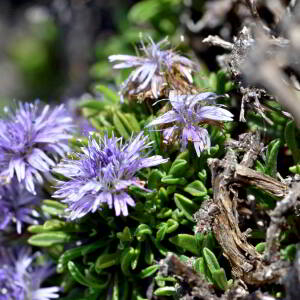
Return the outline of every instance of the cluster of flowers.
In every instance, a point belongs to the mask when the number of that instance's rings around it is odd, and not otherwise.
[[[210,147],[210,138],[207,130],[199,125],[207,123],[212,123],[218,125],[224,121],[233,121],[233,115],[227,110],[215,104],[215,101],[219,96],[214,93],[208,92],[192,94],[187,94],[181,90],[181,86],[178,82],[187,83],[189,88],[185,90],[196,90],[192,85],[193,81],[192,72],[196,71],[197,67],[195,63],[171,50],[162,50],[161,47],[169,44],[167,38],[156,44],[149,38],[150,42],[147,48],[141,40],[142,45],[141,50],[144,55],[139,57],[127,55],[111,55],[108,60],[112,62],[118,61],[122,63],[118,63],[113,67],[116,69],[131,68],[135,68],[131,73],[128,78],[121,86],[121,99],[125,96],[133,97],[134,96],[138,97],[138,93],[144,92],[145,97],[150,93],[150,98],[158,99],[165,95],[160,92],[167,91],[167,96],[171,104],[172,109],[151,122],[148,127],[173,123],[169,128],[163,130],[164,139],[167,143],[177,138],[181,141],[181,148],[185,149],[189,141],[193,143],[198,156],[205,149]],[[181,74],[181,81],[176,80],[171,75],[177,72]]]
[[[60,288],[56,286],[45,288],[40,288],[43,281],[55,272],[55,268],[51,267],[51,263],[45,263],[41,265],[36,262],[36,258],[41,254],[37,252],[31,256],[31,249],[26,247],[14,248],[0,247],[0,300],[45,300],[59,298],[59,293]]]
[[[39,103],[20,103],[16,110],[4,109],[4,118],[0,120],[0,208],[0,243],[8,242],[4,236],[15,233],[22,235],[24,224],[36,224],[40,221],[41,217],[37,209],[42,197],[42,185],[45,180],[52,180],[51,170],[69,149],[67,142],[73,130],[72,120],[68,115],[63,105],[58,106],[52,110],[48,104],[41,110]],[[44,280],[54,272],[50,262],[39,266],[35,261],[38,253],[31,255],[31,249],[20,246],[8,246],[0,248],[0,299],[7,300],[24,300],[28,299],[37,300],[46,300],[59,297],[59,287],[40,288]]]
[[[24,224],[36,224],[41,218],[36,208],[40,202],[42,185],[46,180],[52,184],[56,183],[56,190],[52,196],[68,204],[65,217],[71,220],[80,218],[91,212],[94,213],[105,205],[114,209],[116,215],[128,216],[128,206],[135,207],[135,202],[128,192],[128,187],[133,185],[146,190],[145,185],[136,175],[139,170],[164,163],[168,160],[159,155],[149,156],[152,143],[142,132],[125,143],[121,138],[105,135],[101,138],[89,137],[88,145],[82,148],[80,153],[74,153],[71,159],[65,156],[70,151],[68,140],[74,131],[74,126],[63,104],[52,109],[47,104],[43,109],[36,103],[20,103],[15,111],[5,110],[5,117],[0,122],[0,236],[14,230],[21,235]],[[143,56],[115,55],[109,57],[110,61],[123,61],[114,68],[136,68],[122,85],[121,90],[122,97],[150,91],[152,98],[161,99],[162,92],[167,86],[171,109],[148,124],[148,127],[164,125],[163,136],[166,143],[179,138],[183,150],[187,145],[191,141],[198,156],[205,149],[210,147],[210,139],[207,129],[201,125],[212,121],[214,124],[233,120],[233,115],[227,110],[215,104],[216,94],[207,92],[191,95],[178,92],[168,81],[168,74],[178,74],[192,86],[193,79],[191,73],[197,69],[194,63],[171,50],[162,50],[161,47],[168,44],[167,38],[156,45],[150,38],[150,43],[147,47],[142,43]],[[0,299],[28,299],[43,300],[58,298],[58,287],[40,288],[42,281],[52,273],[49,263],[39,267],[33,263],[37,255],[30,255],[30,250],[19,247],[19,255],[13,255],[15,249],[0,248]],[[53,177],[53,172],[63,175],[66,180],[58,180]],[[171,124],[167,129],[165,124]]]

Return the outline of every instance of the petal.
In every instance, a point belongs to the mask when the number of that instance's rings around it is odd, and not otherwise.
[[[178,120],[178,115],[175,111],[171,110],[160,116],[154,120],[149,123],[146,127],[150,127],[152,126],[164,124],[174,122]]]
[[[149,158],[144,158],[142,159],[140,164],[139,169],[149,167],[156,166],[160,164],[168,162],[169,158],[165,159],[161,156],[159,155],[154,155],[156,156],[147,157]]]
[[[110,62],[119,61],[134,60],[138,57],[130,55],[129,55],[110,55],[108,58],[108,59]]]
[[[121,211],[121,206],[119,202],[118,198],[115,194],[114,201],[114,205],[116,216],[119,216]]]
[[[223,108],[218,107],[214,106],[202,106],[198,111],[198,115],[199,121],[204,120],[202,119],[207,119],[221,121],[233,121],[233,119],[234,115],[229,111]]]

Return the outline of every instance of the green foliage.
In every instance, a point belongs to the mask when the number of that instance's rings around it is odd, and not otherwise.
[[[31,225],[28,230],[33,234],[29,239],[29,243],[41,247],[47,247],[52,254],[57,260],[57,272],[64,275],[62,285],[67,287],[72,279],[77,285],[87,288],[85,295],[95,291],[90,297],[105,297],[110,288],[113,292],[113,298],[132,299],[141,299],[146,297],[142,282],[146,278],[155,278],[156,287],[153,294],[168,296],[176,294],[176,278],[161,276],[158,261],[165,258],[168,252],[179,253],[184,253],[190,257],[195,256],[195,269],[204,268],[206,273],[206,279],[212,282],[220,289],[225,290],[228,286],[224,270],[219,267],[213,272],[209,271],[207,259],[203,261],[203,249],[217,250],[216,243],[212,234],[195,234],[193,230],[195,223],[193,215],[200,207],[202,201],[207,198],[209,185],[207,179],[209,169],[206,162],[207,158],[220,154],[220,147],[217,145],[208,151],[200,159],[188,151],[180,153],[167,164],[142,172],[139,176],[144,180],[151,191],[144,191],[136,187],[130,187],[129,191],[136,201],[136,207],[131,210],[127,218],[114,216],[114,212],[104,206],[102,211],[89,215],[78,222],[67,222],[64,218],[65,205],[55,200],[43,200],[42,211],[53,218],[42,225]],[[86,100],[78,105],[91,122],[98,122],[98,130],[110,128],[116,134],[128,139],[135,132],[143,128],[143,119],[137,115],[137,110],[131,110],[128,103],[120,104],[116,93],[106,87],[98,86],[97,90],[103,94],[104,100]],[[168,155],[169,148],[161,150],[161,136],[155,132],[149,132],[150,137],[156,146],[159,154]],[[216,142],[224,143],[224,135],[214,131],[212,138]],[[87,143],[84,139],[71,141],[75,148],[80,150],[80,143]],[[123,285],[127,285],[127,292],[123,292]],[[132,119],[128,123],[128,115]]]
[[[297,245],[295,244],[291,244],[287,246],[283,249],[281,249],[280,253],[282,258],[286,260],[293,261],[295,259],[297,250]]]
[[[259,161],[256,162],[256,169],[261,172],[265,174],[270,176],[275,177],[277,172],[277,163],[278,155],[281,144],[281,143],[280,139],[275,139],[269,143],[267,150],[266,157],[264,164]]]
[[[176,277],[165,275],[161,270],[168,252],[179,256],[182,262],[190,266],[218,290],[225,291],[231,287],[233,281],[226,278],[230,275],[230,267],[226,264],[213,233],[198,233],[194,216],[203,202],[212,196],[211,175],[207,160],[211,158],[222,158],[225,152],[224,142],[240,129],[234,124],[225,124],[223,128],[210,125],[204,125],[209,131],[212,147],[202,153],[198,159],[191,143],[186,151],[180,153],[178,141],[165,145],[161,132],[144,128],[154,116],[156,109],[151,102],[134,103],[126,100],[120,104],[120,97],[112,83],[119,85],[128,75],[129,70],[124,70],[115,76],[107,60],[107,55],[122,53],[133,54],[134,47],[140,40],[140,26],[143,26],[143,38],[150,34],[155,41],[169,34],[171,40],[179,41],[180,36],[178,13],[184,7],[181,0],[144,0],[134,4],[126,14],[120,14],[116,23],[118,34],[108,39],[96,48],[96,55],[99,60],[90,70],[92,76],[102,82],[93,86],[93,91],[96,96],[79,102],[77,107],[80,112],[96,129],[95,135],[113,134],[127,140],[143,129],[153,143],[153,152],[170,158],[169,162],[156,168],[141,171],[137,176],[145,184],[146,190],[131,186],[128,191],[136,202],[136,206],[130,209],[129,217],[116,217],[113,211],[104,205],[101,210],[87,216],[75,223],[65,220],[65,205],[58,201],[50,199],[42,201],[41,212],[50,218],[41,225],[28,226],[29,237],[28,242],[32,245],[45,248],[57,262],[57,271],[62,277],[62,285],[67,296],[62,299],[85,299],[142,300],[148,297],[146,293],[148,282],[154,282],[153,293],[156,297],[178,297],[178,285]],[[273,101],[267,101],[268,108],[275,108],[265,113],[274,124],[268,127],[261,116],[253,112],[247,114],[247,125],[251,131],[264,130],[267,143],[267,152],[256,161],[256,169],[266,175],[277,177],[281,150],[286,145],[295,165],[290,167],[290,172],[300,174],[299,132],[294,122],[284,118],[277,103]],[[225,97],[218,99],[218,103],[230,105],[234,102],[227,94],[235,91],[236,87],[224,70],[209,72],[204,68],[195,77],[196,87],[200,90],[212,91]],[[297,233],[295,219],[289,221],[288,228],[281,237],[281,257],[290,261],[294,259],[297,247],[291,240]],[[248,187],[244,189],[246,196],[254,196],[257,213],[274,209],[277,199],[254,187]],[[265,249],[265,231],[255,228],[250,238],[255,239],[256,249],[261,254]],[[79,151],[81,146],[87,144],[88,139],[84,137],[75,137],[69,141],[74,150]],[[43,62],[45,51],[41,53],[37,60],[25,67],[37,68]],[[17,58],[27,64],[23,57],[27,48],[37,52],[33,44],[20,52],[16,51]],[[74,287],[80,291],[77,296],[72,293]],[[182,43],[180,50],[185,50]]]

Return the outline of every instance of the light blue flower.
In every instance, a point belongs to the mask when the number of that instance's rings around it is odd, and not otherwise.
[[[219,96],[214,93],[206,92],[194,95],[180,95],[175,91],[171,91],[169,95],[169,99],[172,106],[171,110],[160,116],[148,124],[147,127],[150,127],[167,124],[172,124],[170,127],[163,129],[164,138],[167,142],[171,141],[174,137],[179,137],[180,139],[182,150],[186,148],[189,141],[193,143],[198,157],[203,150],[210,148],[211,143],[207,129],[199,125],[207,123],[212,121],[216,123],[226,121],[233,121],[233,114],[227,110],[219,106],[215,105],[215,101]]]
[[[60,288],[55,286],[51,287],[40,287],[46,278],[53,274],[56,270],[51,265],[51,263],[46,263],[43,265],[37,265],[35,262],[36,257],[40,254],[36,253],[31,256],[31,249],[26,247],[18,248],[0,247],[0,300],[47,300],[60,298],[58,293]]]
[[[59,158],[64,156],[69,149],[67,142],[71,136],[70,134],[73,128],[72,120],[68,115],[63,105],[58,106],[51,110],[48,104],[40,111],[38,103],[19,103],[18,109],[14,112],[8,112],[6,119],[0,120],[0,177],[3,183],[10,182],[15,175],[19,182],[24,182],[26,189],[35,195],[35,183],[42,184],[45,176],[49,175],[50,169],[55,166]]]
[[[38,224],[36,217],[40,216],[34,208],[34,206],[40,203],[40,196],[34,195],[25,189],[24,183],[18,183],[18,182],[15,176],[11,182],[11,183],[4,185],[0,185],[0,231],[7,231],[11,230],[13,224],[14,225],[18,234],[21,234],[24,224]]]
[[[152,142],[148,142],[148,137],[141,133],[123,145],[122,138],[104,136],[99,142],[90,137],[88,147],[82,147],[82,153],[75,153],[76,159],[63,159],[54,171],[63,175],[69,179],[68,181],[59,181],[57,185],[57,190],[52,197],[61,199],[69,205],[67,211],[71,220],[82,217],[90,212],[94,212],[102,207],[103,204],[107,204],[110,209],[114,207],[117,217],[121,214],[128,216],[128,206],[135,206],[135,201],[127,192],[127,188],[132,185],[143,188],[143,184],[136,176],[137,171],[141,169],[158,165],[167,161],[158,155],[147,157],[147,154],[143,154],[145,150],[151,147]]]
[[[187,58],[179,55],[171,49],[165,50],[161,49],[169,45],[168,37],[155,44],[149,36],[149,42],[146,47],[142,40],[141,41],[142,47],[141,48],[142,56],[120,55],[112,55],[108,58],[110,62],[120,62],[113,66],[115,69],[134,68],[135,70],[131,72],[128,78],[121,86],[121,94],[122,100],[124,95],[133,95],[150,90],[152,93],[153,98],[158,98],[162,89],[166,86],[165,72],[171,72],[173,67],[191,84],[193,80],[191,73],[197,70],[197,65]]]

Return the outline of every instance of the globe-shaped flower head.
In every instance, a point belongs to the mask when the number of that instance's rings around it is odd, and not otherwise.
[[[172,106],[171,110],[160,116],[156,119],[149,123],[147,127],[150,127],[158,125],[162,125],[171,123],[171,126],[163,130],[164,139],[168,142],[172,140],[176,137],[180,139],[182,151],[187,147],[188,141],[193,142],[198,158],[203,150],[209,148],[211,143],[207,129],[199,125],[209,123],[217,124],[223,121],[232,121],[233,117],[232,113],[221,107],[214,105],[206,105],[209,104],[214,104],[215,100],[219,96],[214,93],[206,92],[195,95],[180,95],[175,91],[171,91],[169,95],[169,99]],[[201,101],[204,105],[199,105]]]
[[[10,184],[2,185],[0,187],[0,231],[8,232],[8,231],[12,230],[12,226],[15,226],[18,234],[22,234],[22,227],[26,224],[38,224],[36,217],[40,216],[37,211],[33,208],[40,202],[40,197],[31,193],[25,189],[24,183],[18,183],[16,177],[14,177]]]
[[[39,253],[32,255],[30,248],[11,249],[2,247],[0,250],[0,300],[46,300],[59,298],[59,287],[40,287],[43,282],[48,276],[52,275],[56,271],[51,266],[51,264],[47,263],[43,265],[36,265],[34,262]]]
[[[43,177],[49,175],[50,168],[55,166],[59,157],[63,157],[66,151],[70,151],[66,141],[71,137],[70,133],[73,127],[71,118],[67,114],[63,105],[58,106],[51,110],[48,104],[41,111],[37,102],[33,103],[19,103],[18,109],[14,112],[7,112],[7,118],[0,120],[0,180],[3,182],[10,182],[15,175],[20,183],[24,181],[26,189],[35,195],[35,183],[43,184]]]
[[[148,157],[143,155],[143,151],[149,148],[152,143],[147,141],[149,138],[141,133],[127,143],[122,144],[122,139],[114,137],[110,138],[105,136],[98,142],[92,138],[89,139],[88,147],[82,147],[82,153],[75,154],[77,159],[63,159],[59,165],[54,170],[70,179],[66,182],[58,181],[57,190],[53,196],[60,199],[68,205],[67,211],[71,220],[79,218],[90,212],[94,212],[106,203],[110,209],[114,207],[117,216],[121,214],[128,216],[128,206],[135,206],[135,202],[127,192],[127,188],[131,185],[134,185],[143,188],[143,184],[136,176],[137,171],[144,168],[158,165],[167,161],[158,155]]]
[[[175,88],[179,88],[179,81],[173,80],[169,82],[166,76],[172,74],[180,74],[183,79],[189,83],[193,83],[193,79],[191,75],[192,72],[197,70],[197,65],[187,58],[179,55],[171,49],[163,50],[169,43],[168,39],[166,38],[156,44],[153,41],[149,36],[149,43],[146,47],[141,39],[141,49],[142,54],[141,56],[121,55],[112,55],[108,58],[110,62],[121,62],[114,65],[114,69],[135,68],[131,73],[126,81],[123,82],[121,86],[121,100],[123,100],[123,96],[130,96],[128,97],[136,96],[142,92],[144,93],[149,92],[149,98],[157,99],[159,97],[163,95],[163,90],[167,85],[178,83]]]

